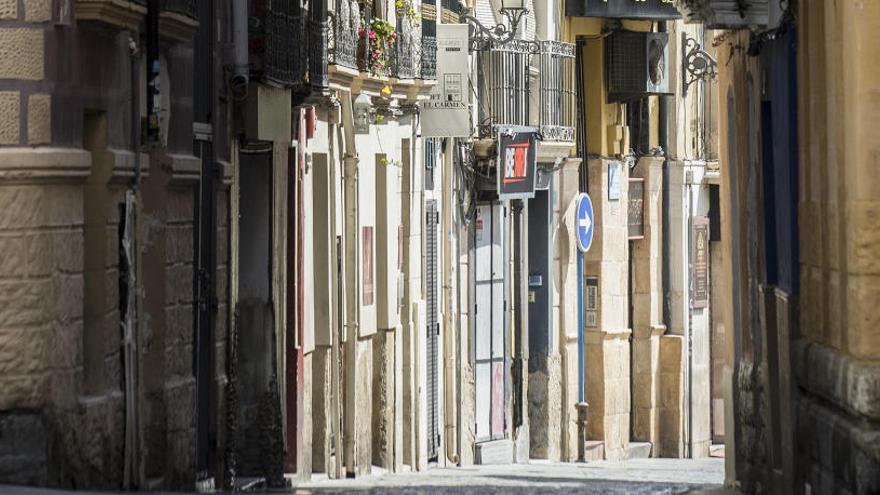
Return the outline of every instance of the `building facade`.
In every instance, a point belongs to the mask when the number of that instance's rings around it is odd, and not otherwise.
[[[876,427],[878,395],[876,357],[877,273],[876,215],[877,185],[870,175],[878,139],[876,128],[877,108],[870,95],[877,92],[877,4],[855,2],[744,2],[738,12],[721,2],[689,2],[689,15],[711,27],[728,29],[716,36],[719,69],[722,248],[723,269],[727,277],[720,290],[729,295],[718,312],[726,327],[724,377],[727,483],[750,493],[872,493],[880,489]]]
[[[693,250],[703,217],[711,216],[711,182],[717,179],[712,81],[700,79],[686,92],[680,67],[690,39],[708,45],[712,37],[680,20],[678,11],[662,0],[624,8],[529,0],[517,21],[492,1],[342,0],[218,2],[73,0],[25,1],[0,4],[0,76],[0,216],[0,363],[8,372],[0,375],[0,482],[81,488],[198,489],[285,485],[320,473],[335,478],[449,465],[707,455],[712,434],[710,340],[716,283],[708,283],[716,252]],[[430,105],[455,93],[465,113],[465,132],[442,133]],[[577,250],[575,206],[580,192],[593,197],[595,238],[583,255]],[[455,42],[466,48],[457,80],[443,61]],[[485,34],[499,23],[507,34]]]
[[[219,79],[223,67],[203,62],[224,55],[199,24],[201,16],[213,16],[212,7],[168,1],[151,10],[152,21],[147,24],[144,2],[6,2],[0,16],[3,139],[0,145],[1,190],[4,198],[2,338],[3,358],[0,476],[4,481],[41,485],[105,488],[193,485],[197,471],[211,469],[217,452],[217,408],[210,401],[225,378],[225,367],[212,356],[224,354],[227,302],[223,289],[208,293],[225,282],[228,265],[222,250],[209,261],[198,247],[210,236],[223,246],[226,238],[227,142],[223,105],[194,91],[193,65]],[[220,324],[208,331],[199,305],[211,305]],[[202,202],[209,188],[215,203],[207,219]],[[146,66],[161,68],[147,88]],[[193,122],[214,124],[213,130],[197,129]],[[214,141],[216,155],[202,144]],[[219,30],[227,29],[220,15]]]

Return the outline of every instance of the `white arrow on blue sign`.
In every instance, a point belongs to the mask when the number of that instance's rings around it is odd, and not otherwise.
[[[593,210],[593,206],[590,198],[587,193],[580,193],[577,198],[576,209],[576,226],[578,247],[583,252],[588,251],[592,243],[594,231]]]

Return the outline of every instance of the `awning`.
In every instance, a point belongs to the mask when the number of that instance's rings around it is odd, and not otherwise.
[[[646,20],[663,20],[678,19],[682,16],[671,0],[566,0],[566,15],[577,17],[589,17]]]

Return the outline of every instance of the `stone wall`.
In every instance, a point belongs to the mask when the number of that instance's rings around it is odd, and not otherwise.
[[[134,160],[130,142],[128,33],[87,22],[65,22],[73,13],[54,9],[51,0],[0,3],[0,177],[0,243],[4,256],[0,264],[0,349],[0,363],[7,367],[0,376],[0,429],[15,429],[16,434],[0,434],[0,482],[116,490],[123,486],[124,390],[120,304],[125,296],[120,279],[121,204],[133,174]],[[155,487],[191,488],[195,475],[195,384],[193,376],[193,276],[195,185],[199,177],[199,161],[191,156],[192,137],[188,130],[169,139],[171,147],[140,158],[149,211],[142,212],[141,250],[149,264],[150,291],[143,291],[144,378],[150,382],[143,406],[147,426],[146,463]],[[175,83],[166,87],[165,117],[188,129],[191,118],[191,84],[184,84],[192,51],[166,47],[162,57],[171,69],[166,75]],[[217,365],[221,386],[225,364],[227,238],[225,196],[221,195],[218,211],[220,253]]]
[[[643,218],[644,222],[644,238],[633,241],[632,295],[633,315],[632,379],[633,393],[632,413],[633,417],[633,439],[650,442],[652,446],[651,455],[656,456],[659,451],[659,419],[660,337],[664,332],[662,308],[663,297],[662,276],[662,174],[663,158],[646,157],[639,160],[633,171],[633,176],[644,178]]]
[[[586,277],[598,277],[598,308],[595,327],[585,324],[586,399],[589,404],[588,439],[603,441],[606,459],[621,459],[626,457],[630,439],[631,387],[630,371],[631,331],[628,327],[628,291],[629,257],[627,220],[628,204],[628,167],[624,162],[604,159],[591,159],[588,164],[590,179],[590,195],[593,203],[595,228],[592,247],[584,256],[584,273]],[[608,169],[617,163],[619,179],[618,199],[610,199]]]

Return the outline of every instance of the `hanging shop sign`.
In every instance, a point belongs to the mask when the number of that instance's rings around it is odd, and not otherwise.
[[[536,131],[532,128],[511,128],[498,130],[498,142],[497,187],[499,199],[524,199],[533,198],[535,189],[537,168],[536,151]]]
[[[660,20],[681,18],[681,14],[675,6],[673,0],[566,0],[566,14],[570,16],[628,19]]]
[[[629,185],[628,225],[628,236],[631,240],[644,238],[644,178],[629,178]]]
[[[437,24],[437,83],[433,88],[428,100],[420,103],[422,137],[470,137],[472,132],[470,115],[468,45],[468,24]]]
[[[710,233],[708,217],[703,216],[694,218],[693,225],[693,249],[692,253],[693,257],[692,270],[691,299],[693,308],[704,308],[708,306],[709,294],[709,237]]]

